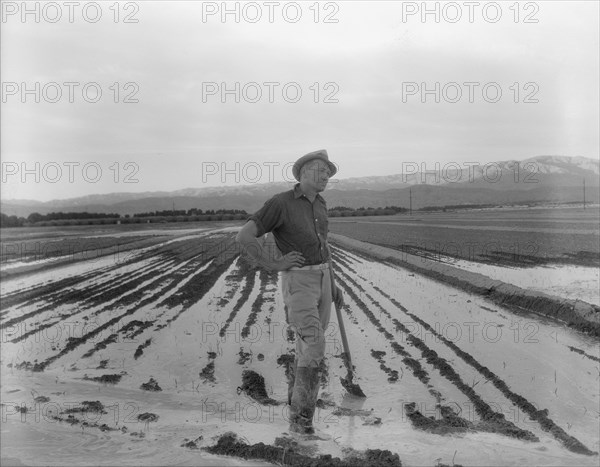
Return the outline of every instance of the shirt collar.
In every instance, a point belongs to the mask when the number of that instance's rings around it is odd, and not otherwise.
[[[304,194],[301,190],[300,187],[300,183],[298,183],[294,185],[293,191],[294,195],[294,199],[298,199],[300,197],[304,196]],[[318,199],[323,200],[323,199],[319,193],[317,193],[315,199]]]

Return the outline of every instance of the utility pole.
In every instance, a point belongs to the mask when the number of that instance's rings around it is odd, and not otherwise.
[[[584,211],[586,209],[585,204],[586,204],[585,191],[585,178],[583,178],[583,207]]]
[[[409,215],[412,216],[412,192],[410,187],[409,190]]]

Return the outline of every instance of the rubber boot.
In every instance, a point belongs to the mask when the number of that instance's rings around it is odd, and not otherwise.
[[[319,368],[296,367],[295,381],[291,400],[290,417],[290,431],[297,433],[310,435],[315,433],[312,422],[315,410],[319,386]]]
[[[295,376],[297,369],[297,360],[295,359],[292,365],[289,367],[287,375],[288,379],[288,405],[290,405],[291,407],[292,402],[292,398],[295,382]]]

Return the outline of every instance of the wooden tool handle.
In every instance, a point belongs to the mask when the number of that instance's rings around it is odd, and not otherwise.
[[[343,348],[347,358],[348,364],[348,370],[352,378],[353,374],[353,366],[348,342],[342,315],[341,309],[336,304],[335,306],[337,318],[340,329],[341,336],[342,338]]]

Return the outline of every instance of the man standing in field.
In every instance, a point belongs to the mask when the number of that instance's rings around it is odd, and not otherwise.
[[[328,224],[326,203],[319,193],[324,191],[330,177],[337,172],[336,166],[329,161],[327,151],[320,150],[305,155],[295,162],[292,171],[297,183],[292,190],[277,194],[267,201],[262,208],[250,217],[236,238],[246,253],[261,265],[269,269],[281,271],[281,283],[283,298],[286,307],[288,324],[296,331],[296,356],[288,393],[288,401],[290,405],[290,431],[303,434],[315,434],[312,422],[317,399],[319,382],[319,368],[325,353],[325,331],[329,323],[332,301],[342,307],[344,300],[340,288],[335,284],[330,252],[327,242]],[[282,256],[276,257],[256,239],[271,231]]]

